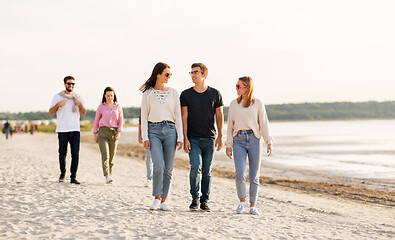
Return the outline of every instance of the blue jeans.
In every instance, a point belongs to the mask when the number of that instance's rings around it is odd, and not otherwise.
[[[149,149],[146,149],[146,167],[147,175],[147,179],[152,179],[153,175],[153,164],[151,158],[151,153]]]
[[[260,165],[260,140],[256,138],[252,130],[240,130],[237,134],[233,139],[233,145],[234,159],[236,175],[236,187],[239,200],[240,199],[246,199],[246,161],[247,155],[249,160],[249,171],[250,191],[249,189],[250,197],[250,203],[256,203],[259,187]]]
[[[200,180],[201,182],[201,193],[200,202],[205,202],[209,199],[211,182],[212,170],[212,162],[214,153],[215,145],[215,140],[208,138],[190,138],[189,140],[191,148],[189,155],[191,168],[190,171],[190,192],[194,200],[199,197]]]
[[[78,131],[75,131],[71,132],[59,132],[58,134],[59,146],[59,161],[61,174],[66,172],[66,164],[67,146],[70,142],[72,160],[70,170],[71,174],[70,178],[75,180],[78,167],[79,160],[80,138],[80,132]]]
[[[6,138],[8,140],[10,132],[10,129],[9,128],[5,130]]]
[[[148,123],[148,136],[150,143],[150,149],[153,165],[153,197],[161,196],[161,198],[166,199],[169,191],[172,175],[173,166],[175,153],[177,144],[177,135],[176,128],[174,123],[162,123]]]

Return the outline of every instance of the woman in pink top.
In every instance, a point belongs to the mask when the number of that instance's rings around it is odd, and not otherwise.
[[[106,184],[112,184],[113,180],[111,176],[114,163],[114,158],[116,153],[117,145],[119,139],[122,131],[123,123],[123,112],[121,106],[117,102],[117,98],[115,92],[111,87],[107,87],[104,91],[102,99],[102,104],[100,104],[97,110],[93,127],[94,139],[96,143],[99,143],[99,147],[101,152],[102,158],[102,166]]]

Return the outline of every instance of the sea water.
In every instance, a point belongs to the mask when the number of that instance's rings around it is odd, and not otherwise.
[[[345,176],[365,178],[395,179],[395,120],[355,120],[351,121],[313,121],[291,122],[275,122],[271,123],[271,133],[274,137],[275,154],[270,157],[263,157],[264,161],[276,163],[288,167],[314,170],[324,172],[329,172]]]
[[[270,125],[271,134],[274,139],[274,154],[268,158],[265,154],[265,147],[263,144],[262,159],[262,164],[275,164],[283,167],[304,170],[309,170],[349,177],[387,179],[395,179],[395,120],[351,120],[347,121],[305,121],[283,122],[271,122]],[[225,160],[225,146],[220,152],[215,154]],[[188,158],[182,150],[177,153],[177,157]],[[223,140],[225,144],[226,136],[226,124],[225,124]],[[232,166],[234,161],[230,160],[226,163]],[[137,128],[129,128],[128,131],[137,131]]]

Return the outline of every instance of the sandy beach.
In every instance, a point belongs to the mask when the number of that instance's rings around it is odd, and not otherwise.
[[[57,135],[40,133],[33,135],[15,135],[12,140],[0,139],[0,172],[2,197],[0,203],[0,239],[151,239],[155,238],[174,239],[221,239],[225,238],[250,239],[395,239],[395,220],[394,193],[388,190],[361,188],[355,184],[333,183],[312,183],[305,180],[279,179],[263,176],[257,205],[262,215],[235,214],[235,209],[238,201],[231,171],[225,170],[221,171],[215,168],[210,203],[213,212],[190,212],[188,208],[190,201],[188,171],[184,163],[179,161],[173,172],[173,178],[168,201],[173,210],[169,212],[159,211],[151,211],[147,208],[152,203],[151,188],[145,188],[145,163],[141,158],[138,148],[130,149],[130,145],[121,145],[115,163],[113,176],[115,185],[105,185],[98,146],[90,142],[91,136],[83,134],[80,155],[80,162],[77,177],[81,185],[70,184],[68,179],[65,183],[58,183],[59,171],[57,150],[58,146]],[[67,157],[67,170],[69,170],[70,156]],[[346,189],[335,195],[342,187]]]

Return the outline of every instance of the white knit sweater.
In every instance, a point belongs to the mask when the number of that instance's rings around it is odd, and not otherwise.
[[[229,107],[227,126],[227,134],[226,147],[233,147],[233,137],[236,136],[239,130],[253,130],[255,136],[256,136],[259,140],[262,136],[266,145],[273,143],[273,139],[270,135],[269,127],[269,123],[265,107],[263,103],[258,99],[255,98],[255,103],[247,108],[242,107],[243,100],[238,104],[236,99],[232,101]]]
[[[171,121],[175,123],[178,137],[177,141],[182,142],[183,138],[182,124],[180,102],[178,93],[175,89],[171,88],[167,91],[155,90],[153,87],[145,91],[142,97],[141,108],[141,128],[143,141],[149,140],[148,137],[148,121],[152,122]]]

